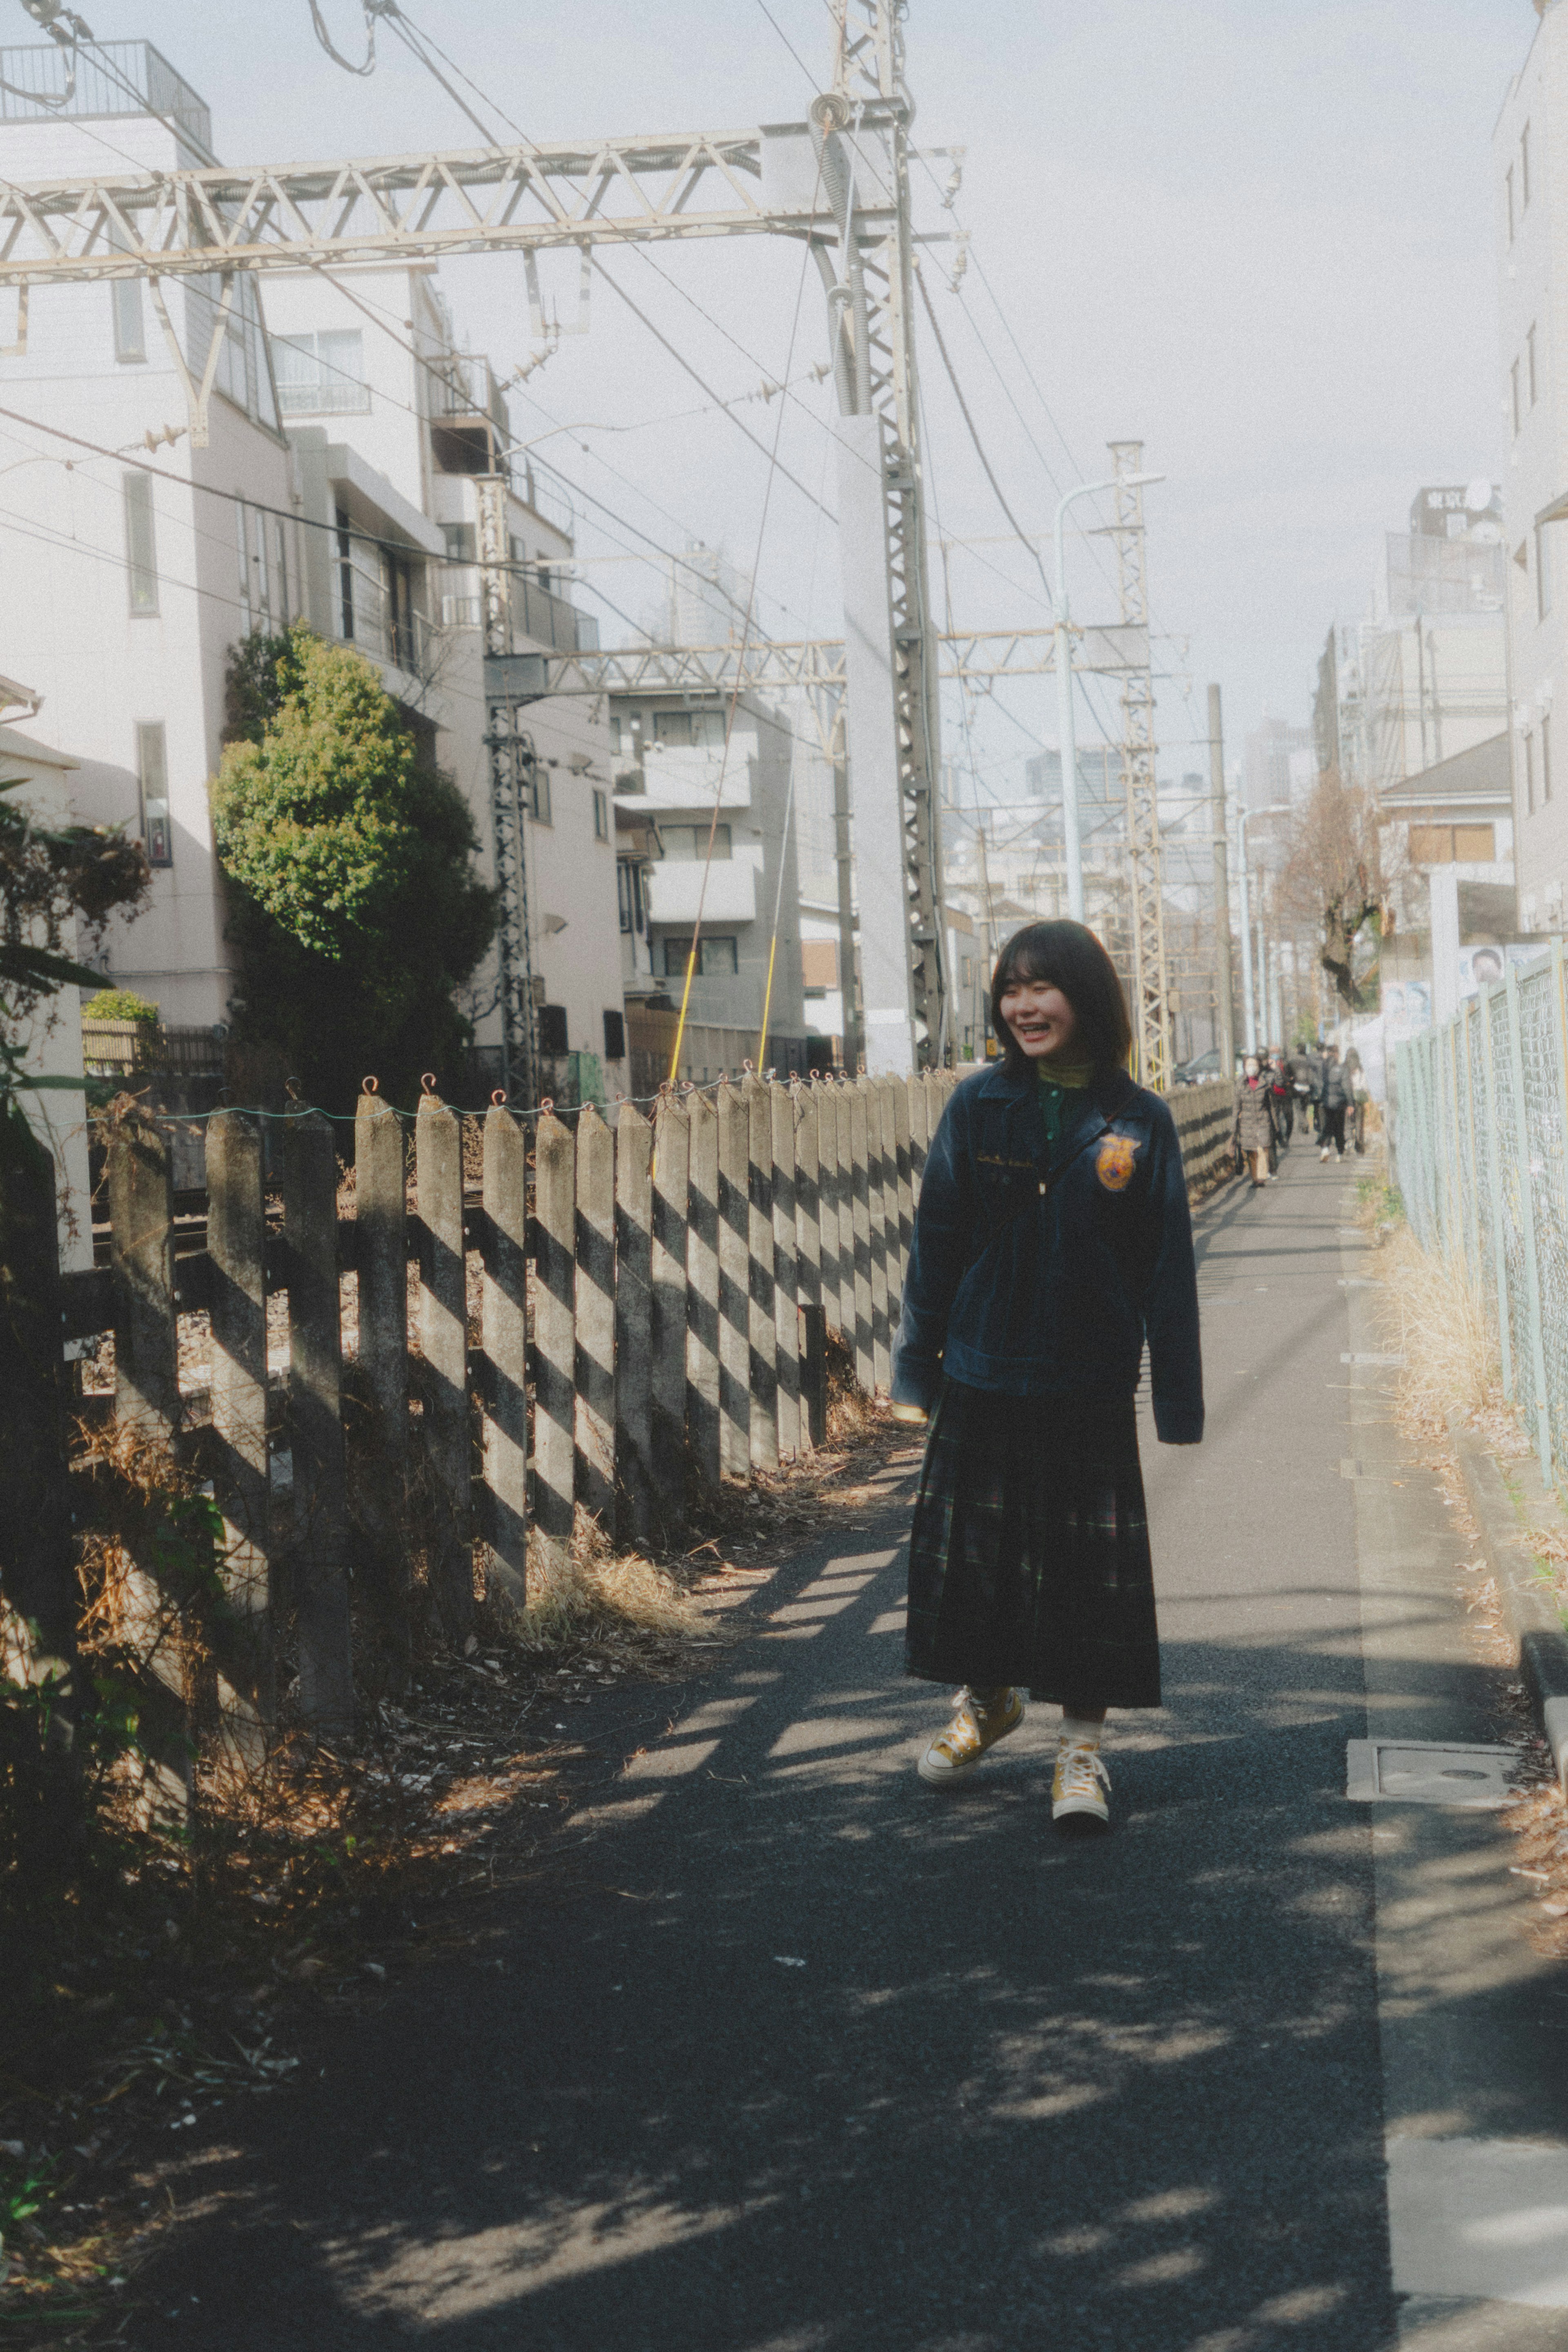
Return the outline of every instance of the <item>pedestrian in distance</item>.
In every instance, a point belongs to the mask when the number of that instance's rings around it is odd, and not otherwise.
[[[1249,1168],[1254,1188],[1262,1187],[1270,1179],[1275,1135],[1272,1089],[1255,1054],[1245,1056],[1242,1077],[1237,1087],[1233,1144]]]
[[[1325,1050],[1322,1078],[1320,1160],[1327,1161],[1333,1148],[1342,1161],[1345,1155],[1345,1118],[1352,1097],[1351,1082],[1344,1065],[1340,1059],[1336,1048],[1331,1044]]]
[[[1270,1085],[1275,1122],[1277,1145],[1280,1150],[1289,1150],[1293,1126],[1294,1100],[1291,1079],[1282,1050],[1275,1049],[1270,1059]]]
[[[1307,1049],[1299,1047],[1288,1064],[1293,1096],[1301,1113],[1304,1132],[1312,1132],[1316,1122],[1316,1097],[1321,1089],[1321,1077],[1315,1056]]]
[[[1147,1341],[1155,1433],[1166,1444],[1198,1444],[1204,1422],[1196,1278],[1185,1172],[1169,1108],[1129,1077],[1130,1024],[1116,971],[1101,942],[1081,923],[1059,920],[1027,925],[1006,946],[992,976],[991,1022],[1003,1055],[955,1089],[930,1147],[917,1209],[893,1370],[894,1412],[929,1423],[911,1538],[906,1672],[960,1685],[954,1717],[919,1759],[923,1781],[951,1789],[1025,1719],[1023,1692],[1063,1709],[1052,1783],[1052,1819],[1069,1831],[1109,1826],[1109,1780],[1100,1750],[1107,1708],[1149,1709],[1161,1704],[1157,1625],[1134,1400]]]

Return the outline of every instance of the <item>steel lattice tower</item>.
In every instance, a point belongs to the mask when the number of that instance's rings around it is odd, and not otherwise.
[[[1144,667],[1127,671],[1123,685],[1123,766],[1126,797],[1130,929],[1132,937],[1133,1020],[1140,1084],[1157,1089],[1168,1085],[1171,1066],[1170,1024],[1155,757],[1152,668],[1146,650]],[[1111,536],[1115,545],[1122,622],[1140,628],[1147,647],[1148,610],[1143,490],[1126,478],[1142,471],[1143,443],[1130,440],[1109,443],[1117,481]]]

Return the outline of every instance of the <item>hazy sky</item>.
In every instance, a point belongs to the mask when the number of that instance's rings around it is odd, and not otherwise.
[[[1499,474],[1504,461],[1495,322],[1490,127],[1537,21],[1523,0],[910,0],[907,56],[920,143],[967,150],[956,216],[974,236],[962,294],[946,290],[946,247],[928,248],[925,265],[946,337],[991,461],[1027,530],[1049,530],[1059,484],[1103,472],[1106,439],[1139,436],[1168,484],[1149,493],[1149,578],[1161,646],[1162,773],[1193,763],[1207,679],[1222,681],[1232,749],[1263,708],[1303,720],[1325,627],[1364,608],[1382,530],[1400,527],[1416,486]],[[828,0],[768,0],[804,72],[755,0],[411,1],[412,12],[530,137],[726,127],[799,119],[830,58]],[[521,434],[565,423],[632,428],[551,440],[544,455],[666,548],[703,538],[748,571],[757,551],[767,466],[699,391],[601,285],[586,338],[566,341],[513,410]],[[98,37],[151,37],[213,105],[217,149],[232,163],[474,144],[473,129],[383,28],[376,73],[350,79],[315,46],[306,0],[242,9],[185,0],[92,0]],[[826,352],[821,289],[792,245],[749,239],[659,248],[656,264],[728,331],[711,324],[632,253],[612,257],[612,273],[725,399],[783,373],[799,298],[795,377]],[[836,535],[800,493],[775,486],[759,572],[775,633],[836,628]],[[949,538],[986,541],[1006,533],[927,335],[921,353],[934,499]],[[505,365],[528,348],[521,261],[484,257],[443,271],[461,331]],[[951,551],[951,604],[959,625],[1044,619],[1039,577],[1016,542]],[[983,791],[1012,791],[1033,739],[1055,740],[1051,680],[1014,684],[977,714],[973,740]],[[806,381],[787,417],[780,454],[809,486],[822,480],[826,389]],[[658,591],[645,564],[598,560],[585,571],[623,611],[641,618]],[[1082,619],[1113,616],[1102,546],[1077,541],[1073,609]],[[320,0],[340,47],[362,51],[358,0]],[[575,306],[575,257],[545,266],[563,317]],[[583,557],[616,556],[614,526],[584,521]],[[777,407],[741,410],[751,432],[770,441]],[[929,180],[921,182],[922,226],[946,226]],[[948,751],[962,745],[956,703],[946,720]],[[622,625],[601,607],[605,643]]]

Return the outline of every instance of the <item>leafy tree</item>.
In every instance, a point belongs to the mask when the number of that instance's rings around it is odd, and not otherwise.
[[[279,1049],[310,1097],[332,1110],[350,1108],[361,1074],[374,1070],[391,1099],[410,1101],[426,1067],[455,1082],[458,1058],[471,1034],[453,999],[481,960],[495,930],[496,901],[473,867],[477,840],[467,805],[452,780],[427,761],[368,660],[297,625],[283,639],[249,638],[235,649],[229,671],[231,719],[250,730],[225,749],[213,792],[216,842],[231,887],[229,935],[240,950],[241,992],[235,1008],[237,1037]]]

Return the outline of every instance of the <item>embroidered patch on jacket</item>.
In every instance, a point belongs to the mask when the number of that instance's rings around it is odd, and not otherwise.
[[[1120,1192],[1125,1189],[1133,1177],[1137,1146],[1134,1139],[1111,1133],[1100,1144],[1095,1164],[1096,1173],[1102,1187],[1112,1192]]]

